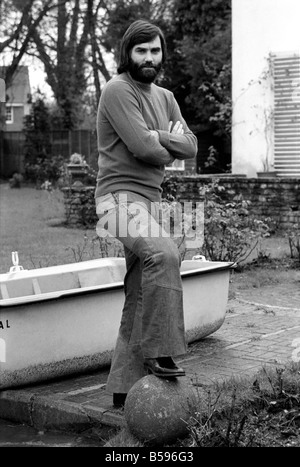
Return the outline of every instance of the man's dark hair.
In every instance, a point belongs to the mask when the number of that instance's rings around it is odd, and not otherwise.
[[[130,53],[132,49],[135,45],[147,42],[152,42],[158,35],[161,39],[162,55],[162,65],[166,59],[166,43],[165,38],[163,33],[159,27],[153,24],[143,20],[137,20],[130,25],[126,31],[122,39],[120,47],[119,63],[118,65],[117,72],[120,74],[128,70],[129,65]]]

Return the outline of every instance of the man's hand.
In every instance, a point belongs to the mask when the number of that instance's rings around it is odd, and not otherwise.
[[[173,123],[171,120],[169,123],[168,131],[173,134],[184,134],[183,126],[181,122],[179,121],[177,121],[173,127],[172,129],[172,125]]]
[[[155,130],[150,130],[151,135],[155,137],[157,140],[158,142],[159,140],[159,133]],[[167,165],[168,165],[174,162],[175,158],[171,155],[170,154],[170,159],[167,163]],[[170,123],[172,123],[171,121]],[[170,126],[169,127],[170,129]]]
[[[157,140],[158,142],[159,140],[159,133],[155,130],[150,130],[151,135],[155,137]]]

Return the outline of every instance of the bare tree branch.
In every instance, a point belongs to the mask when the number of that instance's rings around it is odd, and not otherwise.
[[[33,4],[35,0],[30,0],[30,2],[25,4],[21,19],[17,27],[9,38],[4,41],[0,42],[0,53],[4,51],[4,49],[8,47],[11,43],[19,37],[23,27],[27,25],[30,19],[30,12]]]

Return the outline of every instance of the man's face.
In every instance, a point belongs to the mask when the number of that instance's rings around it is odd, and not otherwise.
[[[153,41],[139,44],[135,45],[132,49],[130,55],[129,67],[129,71],[133,79],[145,83],[150,83],[154,81],[160,70],[162,65],[162,52],[161,41],[158,35]]]

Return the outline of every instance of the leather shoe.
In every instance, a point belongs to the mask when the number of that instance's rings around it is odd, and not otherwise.
[[[125,403],[125,402],[127,395],[126,393],[113,393],[113,403],[114,407],[119,408],[120,408],[124,407]]]
[[[185,371],[177,366],[171,357],[160,357],[155,359],[145,359],[144,364],[145,369],[148,370],[148,373],[163,378],[177,377],[181,376],[185,376]]]

